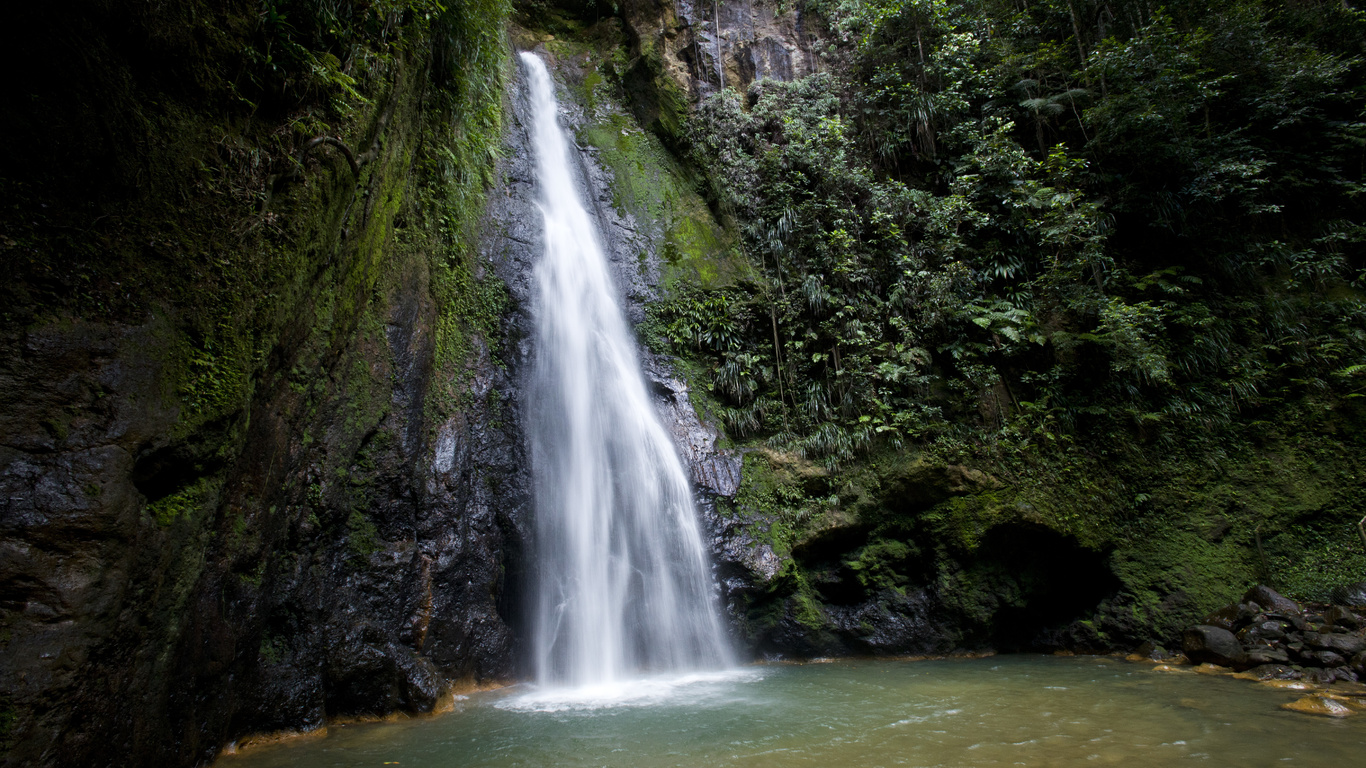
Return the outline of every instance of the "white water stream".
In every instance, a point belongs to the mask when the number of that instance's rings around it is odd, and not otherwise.
[[[709,566],[700,536],[690,483],[648,394],[632,334],[622,314],[593,218],[585,209],[575,185],[566,136],[559,126],[553,84],[542,60],[522,52],[533,116],[531,129],[545,230],[546,253],[535,271],[536,307],[535,359],[530,394],[533,409],[530,430],[536,501],[536,598],[533,631],[535,674],[540,686],[608,689],[640,674],[716,669],[731,662],[713,597]]]

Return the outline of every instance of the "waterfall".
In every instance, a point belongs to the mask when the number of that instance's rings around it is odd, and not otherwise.
[[[593,218],[585,209],[573,179],[568,142],[558,123],[552,80],[542,60],[523,52],[532,113],[531,136],[545,230],[545,254],[535,271],[535,353],[530,393],[533,412],[529,430],[536,498],[536,598],[532,629],[536,679],[543,686],[581,686],[614,682],[638,673],[715,668],[728,664],[729,654],[714,601],[708,560],[702,544],[689,480],[647,391],[631,331],[622,314]]]

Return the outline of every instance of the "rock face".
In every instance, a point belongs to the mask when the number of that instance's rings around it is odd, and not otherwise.
[[[764,78],[789,81],[819,70],[820,62],[815,48],[820,36],[816,20],[795,5],[782,6],[770,0],[717,3],[706,0],[629,0],[622,5],[622,15],[644,55],[658,57],[668,75],[696,99],[730,86],[743,92],[753,81]]]
[[[517,566],[529,500],[516,392],[520,358],[496,346],[523,333],[516,305],[489,329],[468,331],[459,360],[443,358],[439,255],[410,227],[419,149],[433,139],[419,110],[426,96],[425,62],[417,55],[372,72],[373,112],[360,115],[356,136],[373,129],[379,150],[357,179],[337,157],[314,158],[302,179],[276,196],[268,215],[234,212],[207,243],[150,243],[138,264],[157,264],[163,247],[204,247],[203,262],[231,265],[241,242],[272,262],[272,293],[256,309],[256,336],[235,365],[233,351],[183,331],[197,307],[172,302],[95,320],[41,314],[0,328],[0,680],[1,765],[192,765],[208,759],[225,743],[246,734],[317,727],[329,716],[429,710],[454,685],[515,676]],[[525,266],[489,252],[478,280],[522,281]],[[184,216],[219,203],[220,189],[188,186]],[[117,216],[84,223],[97,246],[123,236]],[[127,7],[117,26],[133,40],[147,17]],[[182,150],[203,136],[171,133],[164,145]],[[169,161],[154,153],[145,167]],[[136,198],[122,217],[138,214]]]

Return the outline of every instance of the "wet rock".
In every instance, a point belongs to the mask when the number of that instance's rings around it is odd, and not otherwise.
[[[844,644],[861,652],[878,655],[895,654],[927,654],[946,651],[952,642],[935,620],[934,615],[937,606],[933,594],[926,589],[908,590],[904,594],[888,589],[878,593],[872,601],[846,607],[833,606],[828,609],[831,622]]]
[[[1300,662],[1306,666],[1327,667],[1335,667],[1342,666],[1346,660],[1341,655],[1330,650],[1323,650],[1305,649],[1298,652],[1297,657]]]
[[[297,239],[278,243],[298,272],[253,311],[274,319],[249,327],[267,346],[221,370],[240,377],[232,409],[203,424],[182,408],[175,361],[186,330],[174,318],[190,307],[164,307],[138,326],[61,322],[0,335],[0,508],[0,583],[20,586],[5,595],[0,677],[5,765],[206,765],[219,745],[251,732],[317,729],[328,712],[427,711],[450,679],[501,679],[512,671],[511,630],[497,610],[509,607],[526,483],[519,445],[518,357],[511,350],[495,365],[484,339],[466,337],[473,349],[455,378],[436,361],[438,309],[427,256],[405,256],[386,247],[397,207],[371,205],[385,188],[403,189],[419,142],[421,91],[394,84],[394,111],[367,182],[308,177],[330,210],[299,203]],[[437,641],[444,625],[463,628],[450,644]],[[359,228],[349,238],[328,227],[344,220]],[[481,251],[480,270],[506,253]],[[422,77],[398,62],[388,72]],[[432,423],[454,401],[448,423]],[[485,406],[499,393],[497,414]]]
[[[1339,718],[1346,717],[1355,713],[1352,709],[1339,701],[1320,695],[1304,697],[1296,701],[1280,705],[1282,709],[1308,714]]]
[[[1283,663],[1265,663],[1247,670],[1243,674],[1247,675],[1262,681],[1291,681],[1300,680],[1303,676],[1301,672]]]
[[[1351,659],[1351,668],[1359,675],[1366,675],[1366,652],[1359,652]]]
[[[1286,622],[1296,631],[1303,632],[1310,628],[1308,624],[1300,614],[1296,613],[1290,614],[1275,612],[1267,612],[1266,615],[1268,619]]]
[[[1290,660],[1286,651],[1274,648],[1256,648],[1246,652],[1244,657],[1240,662],[1240,667],[1247,669],[1259,668],[1268,665],[1280,665],[1289,664]]]
[[[1304,681],[1317,685],[1328,685],[1333,683],[1337,679],[1333,670],[1317,667],[1306,667],[1301,670]]]
[[[1240,665],[1245,655],[1241,645],[1231,632],[1219,627],[1208,625],[1197,625],[1186,630],[1183,634],[1183,649],[1187,657],[1194,663],[1211,663],[1223,666]]]
[[[1291,615],[1300,613],[1300,608],[1298,604],[1281,595],[1273,589],[1264,585],[1259,585],[1250,589],[1244,595],[1241,602],[1258,604],[1267,612],[1274,612]]]
[[[1151,641],[1146,641],[1135,650],[1135,655],[1155,661],[1162,661],[1170,658],[1170,653],[1164,648]]]
[[[1333,632],[1305,632],[1303,636],[1305,644],[1316,649],[1333,652],[1343,657],[1350,658],[1366,649],[1366,639],[1355,635]]]
[[[1324,623],[1348,630],[1356,630],[1366,626],[1366,621],[1351,611],[1341,606],[1333,606],[1324,612]]]
[[[1211,613],[1204,618],[1201,623],[1206,625],[1218,627],[1232,632],[1251,621],[1257,613],[1255,609],[1245,603],[1225,606]]]
[[[1306,680],[1302,674],[1297,673],[1296,677],[1292,679],[1275,679],[1264,681],[1261,684],[1265,687],[1283,690],[1292,690],[1301,691],[1314,690],[1316,686],[1313,682]]]
[[[1366,581],[1335,587],[1331,593],[1331,600],[1335,605],[1366,608]]]
[[[1238,631],[1237,636],[1240,642],[1247,647],[1255,647],[1261,645],[1268,645],[1286,637],[1286,630],[1289,625],[1278,621],[1268,619],[1261,622],[1257,622]]]
[[[1346,693],[1339,693],[1334,691],[1323,694],[1326,698],[1334,700],[1358,712],[1366,711],[1366,697],[1359,695],[1349,695]]]

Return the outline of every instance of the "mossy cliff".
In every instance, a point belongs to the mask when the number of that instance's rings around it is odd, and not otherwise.
[[[724,591],[740,640],[761,654],[930,653],[980,649],[1114,649],[1175,640],[1181,629],[1261,580],[1301,599],[1325,599],[1332,586],[1366,579],[1366,558],[1355,525],[1361,517],[1360,410],[1350,382],[1356,368],[1302,374],[1286,357],[1284,379],[1251,400],[1242,382],[1222,385],[1222,401],[1195,401],[1211,383],[1208,354],[1228,341],[1220,329],[1167,354],[1190,375],[1191,399],[1136,413],[1139,384],[1114,383],[1134,360],[1085,357],[1153,336],[1080,327],[1093,320],[1003,312],[1029,295],[972,298],[962,286],[979,279],[990,289],[1024,267],[972,264],[961,235],[1003,214],[991,205],[953,224],[967,189],[1000,170],[983,143],[957,172],[972,174],[948,189],[946,160],[930,163],[931,146],[913,143],[902,165],[852,165],[873,128],[879,101],[858,91],[859,77],[888,78],[895,56],[863,72],[858,57],[873,52],[859,4],[740,4],[713,7],[627,2],[614,11],[574,3],[539,4],[520,18],[538,29],[526,40],[562,57],[569,91],[588,117],[576,133],[581,147],[603,167],[613,208],[657,227],[652,253],[663,258],[636,294],[641,340],[668,363],[698,410],[731,435],[719,452],[682,445],[705,492],[719,462],[740,479],[704,494]],[[932,67],[948,68],[987,51],[960,47],[975,33],[971,3],[927,9],[900,5],[881,45],[894,48],[947,17],[964,21],[936,42]],[[1257,288],[1276,311],[1355,318],[1356,291],[1341,280],[1316,303],[1275,275]],[[1356,321],[1331,321],[1276,343],[1330,349],[1323,360],[1344,360],[1361,334]],[[1132,282],[1138,291],[1165,290],[1167,311],[1180,318],[1193,287],[1220,276],[1188,277],[1181,265]],[[1093,401],[1063,391],[1054,378],[1096,381]],[[912,317],[957,324],[949,333],[907,327]],[[909,279],[895,290],[876,281],[900,246],[892,279]],[[1207,256],[1196,246],[1172,245],[1192,265]],[[987,231],[979,248],[994,253],[1007,236]],[[834,298],[829,286],[843,281],[867,291]],[[903,92],[933,91],[937,68]],[[1015,102],[992,91],[983,111]],[[1222,329],[1224,321],[1203,315],[1199,327]],[[882,173],[887,187],[860,192]],[[869,322],[882,310],[891,318],[883,328]],[[1044,45],[1026,34],[1011,45]],[[1013,343],[1026,351],[1002,363]],[[1051,363],[1067,373],[1033,371]],[[1041,182],[1016,178],[1015,190]],[[792,370],[830,379],[823,385]],[[1210,311],[1194,300],[1188,314]]]
[[[976,43],[975,12],[1030,13],[1044,4],[901,4],[891,17],[866,3],[617,3],[394,0],[346,7],[295,0],[198,0],[155,8],[125,0],[89,0],[57,9],[25,5],[7,24],[20,105],[0,129],[0,651],[0,735],[7,765],[193,765],[246,735],[321,727],[329,717],[432,711],[457,687],[516,677],[529,499],[519,403],[532,265],[542,245],[511,49],[534,49],[553,62],[589,205],[597,213],[657,401],[693,473],[736,640],[759,655],[1114,648],[1173,638],[1182,626],[1262,580],[1300,599],[1366,576],[1354,524],[1363,514],[1358,289],[1342,276],[1361,252],[1350,196],[1324,239],[1342,264],[1276,241],[1241,278],[1146,259],[1187,245],[1106,250],[1107,222],[1132,228],[1152,211],[1140,200],[1108,220],[1081,162],[1043,140],[1084,138],[1123,110],[1071,111],[1011,70],[1104,53],[1083,72],[1121,99],[1121,76],[1176,36],[1173,20],[1138,8],[1125,37],[1062,46],[1023,35],[1048,61]],[[1263,181],[1229,182],[1276,164],[1220,165],[1207,195],[1262,194]],[[1011,29],[1082,35],[1082,26],[1046,17]],[[1190,141],[1213,137],[1225,115],[1205,107]],[[861,94],[859,77],[895,77],[899,86]],[[1003,87],[970,74],[995,55]],[[1317,59],[1325,83],[1352,68]],[[1277,206],[1249,196],[1246,210],[1271,216]],[[1280,337],[1253,326],[1259,313],[1272,315]],[[924,31],[928,56],[900,49]],[[1192,34],[1184,50],[1232,38]],[[1284,22],[1310,40],[1313,18]],[[1219,23],[1261,24],[1251,10]]]
[[[501,359],[508,294],[478,255],[479,221],[502,135],[507,53],[502,3],[384,3],[325,19],[306,3],[193,2],[154,8],[141,3],[91,2],[59,10],[25,7],[9,28],[9,53],[25,64],[21,110],[5,119],[2,173],[0,389],[0,645],[5,765],[190,765],[244,734],[320,727],[328,716],[431,711],[452,687],[510,676],[512,631],[497,610],[509,591],[503,560],[521,542],[515,518],[525,500],[516,412],[501,401],[511,375]]]

